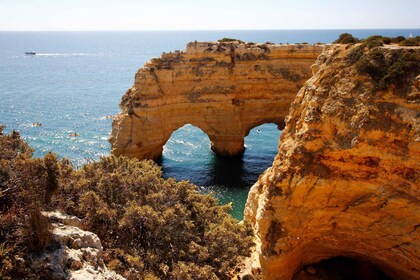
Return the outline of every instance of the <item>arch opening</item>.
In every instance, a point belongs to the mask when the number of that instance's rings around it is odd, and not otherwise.
[[[175,178],[178,180],[189,180],[195,184],[199,184],[203,182],[207,176],[206,170],[208,169],[209,162],[214,155],[210,148],[210,140],[208,135],[200,128],[191,124],[186,124],[173,131],[163,147],[162,157],[156,162],[162,166],[165,177],[170,177]]]
[[[277,149],[279,138],[281,132],[278,128],[277,124],[270,123],[257,126],[250,130],[248,136],[244,138],[246,148],[242,156],[230,158],[216,155],[211,149],[211,139],[202,129],[197,126],[191,124],[187,124],[174,131],[168,138],[163,148],[163,153],[158,162],[162,167],[165,179],[170,177],[180,180],[189,180],[200,187],[203,192],[213,192],[222,204],[233,202],[232,215],[238,219],[243,219],[243,213],[249,189],[256,181],[261,173],[272,164],[274,158],[277,153]]]
[[[356,279],[363,280],[388,280],[392,279],[377,265],[367,260],[358,258],[343,256],[336,256],[331,258],[322,260],[316,263],[305,265],[297,272],[293,275],[293,280],[306,280],[310,279],[325,280],[352,280]]]
[[[278,150],[278,145],[282,130],[281,131],[276,123],[265,123],[260,125],[256,126],[249,130],[247,135],[244,139],[245,150],[242,157],[244,170],[246,174],[244,178],[248,186],[247,191],[248,193],[250,187],[256,182],[258,178],[266,169],[272,165],[274,158],[277,154]]]

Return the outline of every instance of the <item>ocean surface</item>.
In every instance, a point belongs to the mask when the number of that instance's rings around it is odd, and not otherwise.
[[[305,42],[312,43],[322,42],[329,43],[336,39],[342,32],[348,32],[361,39],[371,35],[398,36],[420,35],[420,29],[393,30],[303,30],[239,31],[165,31],[113,32],[0,32],[0,124],[6,125],[6,132],[16,129],[36,149],[35,156],[40,157],[50,151],[70,159],[76,167],[110,153],[110,145],[107,140],[111,129],[111,120],[109,116],[117,114],[120,110],[118,105],[122,96],[132,84],[136,72],[148,59],[159,56],[163,52],[185,49],[186,44],[191,41],[211,41],[227,37],[256,42],[295,43]],[[252,130],[245,140],[246,149],[243,158],[231,160],[217,157],[209,149],[210,143],[208,137],[199,129],[188,124],[174,132],[164,148],[163,158],[158,163],[162,165],[165,177],[171,177],[181,180],[189,180],[198,185],[203,192],[213,192],[222,203],[233,203],[232,216],[242,220],[244,206],[249,189],[265,169],[270,166],[276,153],[280,132],[274,124],[265,124]],[[25,56],[26,51],[35,51],[37,56]],[[79,137],[71,137],[71,133],[78,133]],[[42,126],[33,126],[37,123]]]

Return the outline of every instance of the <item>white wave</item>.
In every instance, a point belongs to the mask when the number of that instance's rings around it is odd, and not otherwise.
[[[103,116],[99,118],[95,118],[94,120],[104,120],[111,119],[112,121],[113,117],[112,115],[106,115],[108,116]]]
[[[186,141],[175,139],[174,142],[181,145],[190,147],[194,149],[196,149],[200,147],[200,146],[187,141]]]
[[[42,57],[68,57],[85,56],[100,56],[104,54],[100,54],[84,53],[36,53],[35,57],[41,56]]]

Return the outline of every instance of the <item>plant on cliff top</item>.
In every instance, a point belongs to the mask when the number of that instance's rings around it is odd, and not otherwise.
[[[413,38],[410,38],[403,40],[399,42],[399,45],[404,46],[420,46],[420,36],[417,36]]]
[[[420,57],[418,51],[411,51],[409,50],[397,52],[391,52],[385,55],[384,51],[377,49],[364,53],[352,62],[356,62],[356,69],[360,74],[364,74],[370,76],[374,83],[374,90],[385,90],[391,85],[395,85],[401,93],[407,80],[412,78],[418,75],[418,71],[420,68]],[[352,52],[356,50],[355,48],[349,55],[355,57],[356,55]]]
[[[244,43],[244,41],[238,39],[230,38],[225,38],[227,37],[220,39],[217,41],[220,43],[224,43],[235,42]]]
[[[401,46],[420,46],[420,35],[413,38],[406,38],[403,36],[391,37],[387,37],[379,35],[374,35],[360,40],[354,37],[348,33],[344,33],[339,36],[339,38],[332,43],[337,44],[353,44],[359,42],[366,46],[370,49],[381,46],[384,44],[397,44]]]
[[[385,38],[381,36],[375,35],[376,36],[371,36],[363,40],[362,39],[363,44],[367,46],[370,49],[374,49],[372,48],[383,46]]]
[[[337,44],[344,44],[355,43],[359,42],[359,39],[356,38],[351,35],[352,34],[346,33],[341,33],[343,34],[339,35],[339,38],[332,43]]]

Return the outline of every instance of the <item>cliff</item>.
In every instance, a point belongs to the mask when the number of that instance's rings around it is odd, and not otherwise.
[[[212,144],[212,148],[218,155],[233,156],[242,154],[244,147],[244,138],[252,128],[265,123],[276,123],[280,128],[284,128],[284,119],[298,90],[311,75],[310,67],[323,49],[323,45],[285,45],[244,43],[239,41],[227,42],[193,42],[188,44],[186,50],[167,53],[146,63],[136,74],[134,84],[123,97],[120,105],[122,112],[114,118],[110,140],[113,154],[134,157],[155,159],[160,157],[164,145],[174,131],[186,124],[191,124],[198,127],[208,135]]]
[[[253,224],[258,244],[256,251],[264,279],[291,279],[303,266],[338,256],[348,257],[373,264],[391,277],[397,279],[420,279],[420,223],[420,48],[382,47],[371,50],[358,46],[334,45],[320,56],[313,68],[316,73],[300,90],[292,104],[279,144],[279,152],[272,165],[260,178],[250,191],[245,212],[245,219]]]

